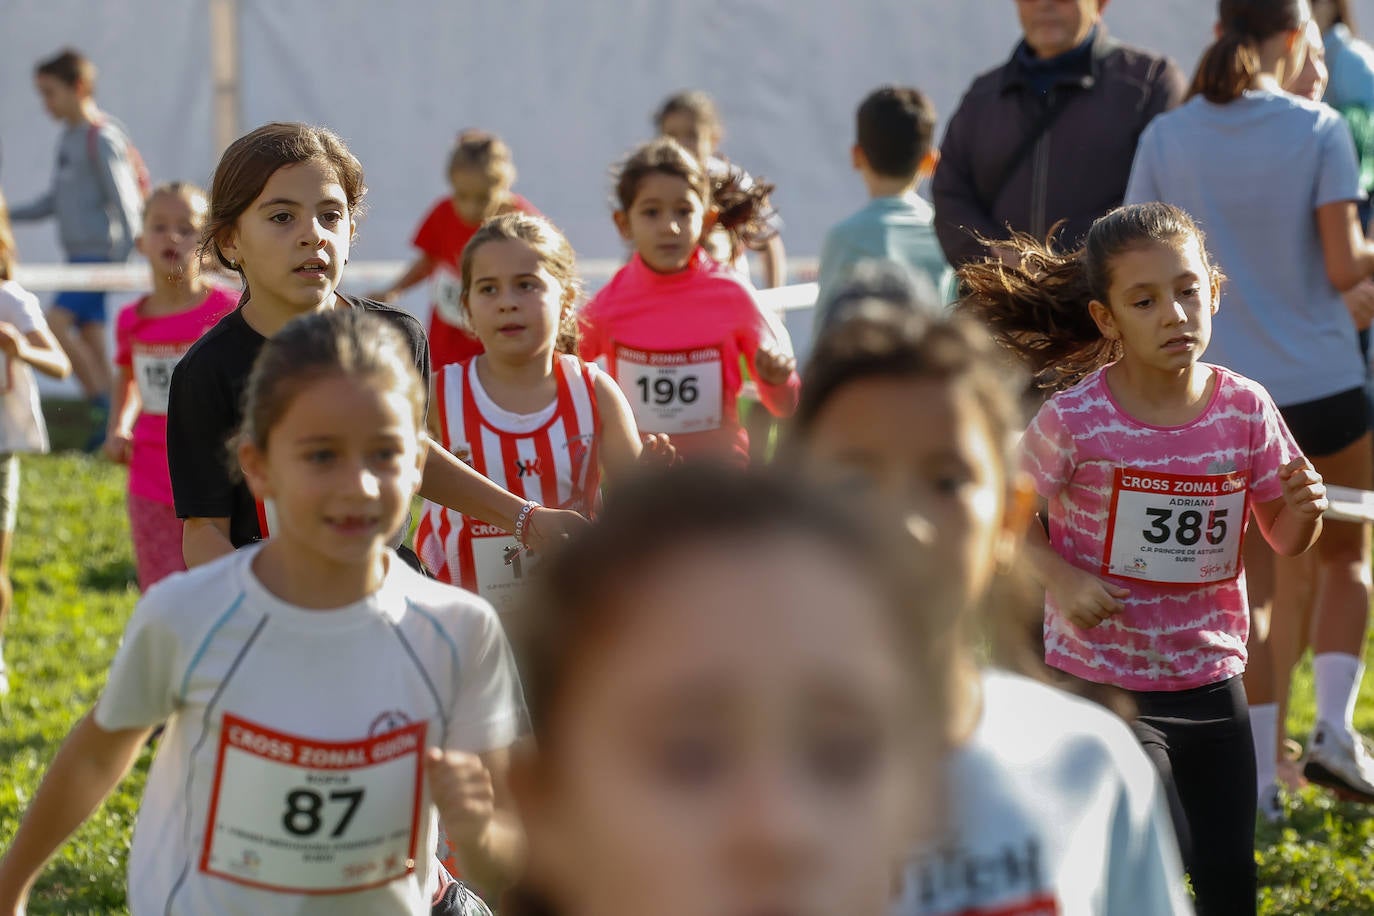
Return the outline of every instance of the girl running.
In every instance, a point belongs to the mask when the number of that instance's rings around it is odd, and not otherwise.
[[[940,786],[933,759],[940,708],[916,673],[934,667],[934,654],[899,596],[883,544],[805,489],[724,468],[690,465],[623,486],[597,525],[547,562],[547,573],[533,580],[526,610],[510,621],[536,738],[512,766],[512,787],[529,839],[528,872],[520,890],[503,901],[502,916],[701,916],[705,914],[811,914],[815,916],[880,916],[888,911],[894,874],[915,827],[929,827]]]
[[[1093,223],[1082,249],[1064,256],[1023,235],[1010,240],[1021,266],[971,265],[961,269],[966,309],[987,319],[999,340],[1023,358],[1044,384],[1077,383],[1043,405],[1022,439],[1023,464],[1048,508],[1048,536],[1039,522],[1030,526],[1030,564],[1046,591],[1045,660],[1068,676],[1128,690],[1138,708],[1136,731],[1177,802],[1179,832],[1201,914],[1255,912],[1255,765],[1242,681],[1249,624],[1240,548],[1250,513],[1275,552],[1297,556],[1315,543],[1327,503],[1321,479],[1301,453],[1272,401],[1262,387],[1225,368],[1199,362],[1210,338],[1222,278],[1207,256],[1202,234],[1185,212],[1165,204],[1144,204],[1115,210]]]
[[[186,568],[182,552],[182,523],[175,513],[167,464],[166,437],[170,382],[174,368],[194,342],[236,306],[236,296],[208,284],[202,274],[199,245],[209,203],[202,189],[180,181],[157,186],[147,198],[137,247],[150,263],[153,292],[123,309],[116,320],[116,378],[109,426],[103,448],[108,459],[129,465],[128,516],[140,588],[145,591],[162,578]]]
[[[461,300],[465,319],[484,347],[484,354],[440,370],[435,376],[430,428],[431,437],[494,482],[533,500],[590,515],[596,501],[603,469],[612,480],[635,464],[642,450],[632,413],[623,393],[610,378],[576,356],[576,319],[572,310],[579,290],[574,253],[563,235],[543,218],[510,213],[489,221],[477,232],[463,253]],[[415,537],[418,554],[436,578],[466,587],[506,611],[533,559],[520,556],[520,543],[503,530],[428,502]],[[655,453],[667,450],[667,441],[649,437]]]
[[[717,107],[710,95],[698,89],[676,93],[665,100],[654,115],[654,126],[660,135],[675,140],[704,166],[712,182],[729,183],[747,190],[755,185],[751,174],[718,155],[724,131]],[[765,288],[779,287],[785,284],[787,275],[785,250],[779,234],[780,223],[775,212],[769,211],[767,218],[770,231],[746,242],[724,230],[709,232],[706,247],[719,262],[734,267],[745,279],[750,276],[747,254],[750,249],[759,253],[762,262]]]
[[[945,823],[940,837],[911,854],[894,916],[950,916],[979,913],[1191,914],[1176,845],[1159,780],[1127,727],[1103,708],[1002,668],[981,668],[977,646],[992,643],[998,656],[1021,661],[1024,645],[1001,645],[1026,630],[1027,595],[1015,586],[1015,558],[1030,507],[1029,489],[1015,467],[1012,443],[1021,426],[1021,378],[1007,367],[983,329],[932,301],[913,310],[909,296],[892,294],[911,285],[862,265],[835,301],[845,315],[819,340],[806,369],[802,396],[785,451],[813,485],[854,500],[887,524],[902,552],[924,624],[949,661]]]
[[[47,453],[49,446],[47,432],[32,368],[59,380],[71,373],[71,364],[46,323],[37,298],[13,279],[17,263],[17,251],[5,199],[0,193],[0,366],[0,698],[9,693],[9,673],[4,660],[4,630],[13,601],[8,565],[17,516],[20,476],[18,453]]]
[[[741,362],[757,382],[761,401],[774,416],[787,416],[795,406],[799,383],[794,360],[780,342],[746,284],[707,255],[700,243],[713,223],[748,236],[758,216],[759,196],[728,187],[718,196],[731,204],[723,210],[712,209],[711,183],[701,165],[673,140],[660,139],[641,146],[621,166],[617,177],[615,222],[622,236],[636,248],[631,260],[582,310],[580,354],[586,361],[602,360],[630,402],[640,432],[671,435],[675,448],[687,459],[712,456],[745,465],[749,459],[749,436],[738,420],[736,401],[743,381]]]
[[[1200,60],[1189,101],[1152,122],[1141,138],[1126,195],[1127,202],[1163,201],[1184,209],[1207,228],[1212,247],[1231,278],[1226,308],[1217,319],[1213,351],[1215,362],[1258,381],[1272,395],[1300,447],[1328,483],[1366,490],[1374,486],[1374,439],[1366,360],[1356,330],[1369,324],[1369,311],[1353,316],[1341,294],[1374,273],[1374,244],[1365,239],[1356,210],[1361,195],[1359,164],[1348,127],[1333,109],[1284,92],[1284,86],[1303,69],[1310,10],[1306,0],[1221,0],[1217,38]],[[1361,678],[1371,596],[1370,527],[1333,521],[1317,546],[1312,641],[1317,720],[1307,750],[1306,777],[1374,803],[1374,761],[1351,719]],[[1248,682],[1265,805],[1274,817],[1281,814],[1271,789],[1278,746],[1278,709],[1271,672],[1258,670]],[[1247,559],[1257,602],[1293,607],[1294,580],[1303,574],[1256,543]]]
[[[241,422],[242,393],[254,358],[267,340],[294,317],[308,312],[345,308],[372,312],[405,334],[417,369],[428,379],[428,347],[418,322],[403,311],[338,292],[365,191],[360,164],[338,137],[328,130],[295,123],[272,123],[239,138],[224,153],[214,176],[204,248],[244,280],[242,304],[192,347],[174,370],[169,399],[167,440],[171,482],[178,517],[185,519],[183,550],[188,566],[206,562],[271,533],[272,502],[258,502],[246,484],[231,477],[224,443]],[[583,522],[575,513],[543,508],[499,488],[439,447],[427,452],[422,495],[513,532],[519,519],[524,540],[534,546]]]
[[[483,346],[466,320],[461,299],[462,252],[480,226],[490,217],[509,212],[539,213],[528,201],[511,190],[517,176],[510,149],[498,136],[481,130],[462,131],[449,157],[448,174],[452,195],[435,203],[418,229],[411,244],[421,252],[397,281],[372,296],[381,302],[391,302],[400,293],[433,276],[429,340],[432,363],[436,369],[468,359],[482,352]]]
[[[119,783],[155,725],[167,721],[141,802],[129,863],[129,905],[136,915],[318,912],[320,895],[328,895],[330,914],[427,914],[438,879],[432,856],[439,814],[473,875],[500,876],[511,867],[518,834],[502,808],[507,753],[523,718],[517,679],[500,625],[486,602],[413,573],[386,545],[418,488],[426,450],[424,385],[413,363],[412,345],[384,320],[354,308],[306,316],[285,326],[263,349],[249,385],[237,455],[254,493],[276,501],[279,525],[271,540],[164,581],[140,600],[99,700],[60,749],[0,864],[0,912],[19,912],[43,864]]]

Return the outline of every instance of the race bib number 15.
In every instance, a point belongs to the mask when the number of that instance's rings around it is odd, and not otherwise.
[[[200,871],[242,884],[285,893],[320,894],[351,892],[384,885],[413,872],[421,824],[422,763],[426,725],[422,721],[381,735],[348,742],[323,742],[277,732],[228,714],[224,716]]]
[[[1240,573],[1241,543],[1247,512],[1248,472],[1195,476],[1167,474],[1120,468],[1116,469],[1101,572],[1119,577],[1168,584],[1201,584],[1232,579]]]

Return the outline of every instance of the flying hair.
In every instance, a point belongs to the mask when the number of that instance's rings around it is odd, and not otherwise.
[[[1110,305],[1111,264],[1118,255],[1154,243],[1180,245],[1196,238],[1206,260],[1205,235],[1185,211],[1165,203],[1150,203],[1120,207],[1094,221],[1080,249],[1063,253],[1052,241],[1057,225],[1044,242],[1022,232],[994,244],[1012,250],[1019,262],[1011,266],[992,258],[962,266],[957,272],[963,292],[956,309],[985,323],[997,341],[1013,353],[1027,367],[1038,387],[1054,390],[1070,387],[1089,373],[1119,358],[1120,345],[1102,336],[1088,309],[1093,300]],[[1214,283],[1221,283],[1222,275],[1207,262]]]

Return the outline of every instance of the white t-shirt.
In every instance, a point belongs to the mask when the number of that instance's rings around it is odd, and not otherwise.
[[[0,453],[25,452],[47,452],[49,448],[46,426],[42,415],[38,389],[31,368],[27,363],[9,360],[0,355],[0,429]],[[47,326],[37,297],[12,280],[0,281],[0,320],[14,325],[19,332],[26,335]]]
[[[525,722],[518,680],[502,629],[490,605],[469,593],[420,577],[392,554],[383,587],[355,605],[326,612],[287,605],[267,591],[250,569],[260,544],[172,578],[147,591],[134,613],[94,714],[102,729],[145,727],[168,721],[140,806],[129,863],[129,905],[135,916],[146,914],[413,914],[428,913],[437,878],[433,865],[438,822],[421,766],[426,746],[480,752],[510,746]]]
[[[1180,858],[1158,776],[1126,724],[1103,708],[1026,678],[990,670],[983,675],[984,712],[972,738],[949,757],[947,775],[951,822],[941,845],[918,852],[909,863],[894,916],[996,915],[1004,916],[1149,916],[1193,913],[1183,881]]]

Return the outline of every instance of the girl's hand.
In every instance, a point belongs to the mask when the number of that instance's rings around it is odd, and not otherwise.
[[[103,452],[106,458],[115,463],[127,465],[130,461],[131,455],[131,437],[118,432],[108,432],[103,447]]]
[[[424,763],[431,794],[446,831],[455,844],[475,842],[484,833],[495,815],[495,794],[490,772],[477,755],[458,751],[445,751],[436,747],[428,749]]]
[[[552,548],[589,524],[586,518],[573,511],[540,507],[528,516],[526,542],[531,550],[538,552]]]
[[[1365,330],[1369,328],[1374,320],[1374,280],[1367,278],[1342,294],[1343,301],[1355,324],[1357,330]]]
[[[1082,570],[1075,570],[1065,580],[1047,588],[1061,612],[1072,624],[1082,629],[1090,629],[1124,610],[1124,601],[1130,594],[1128,589],[1105,582]]]
[[[669,436],[665,434],[648,434],[643,436],[643,446],[638,460],[643,464],[655,467],[670,467],[676,460],[677,454],[675,446],[671,442]]]
[[[22,347],[25,342],[24,335],[11,323],[0,321],[0,352],[12,360],[18,359]]]
[[[796,368],[796,359],[775,350],[770,347],[762,346],[755,354],[754,365],[757,378],[761,383],[772,386],[785,384]]]
[[[1315,470],[1306,457],[1300,456],[1279,469],[1279,476],[1284,486],[1283,497],[1288,508],[1301,517],[1311,519],[1320,518],[1329,506],[1322,477]]]

